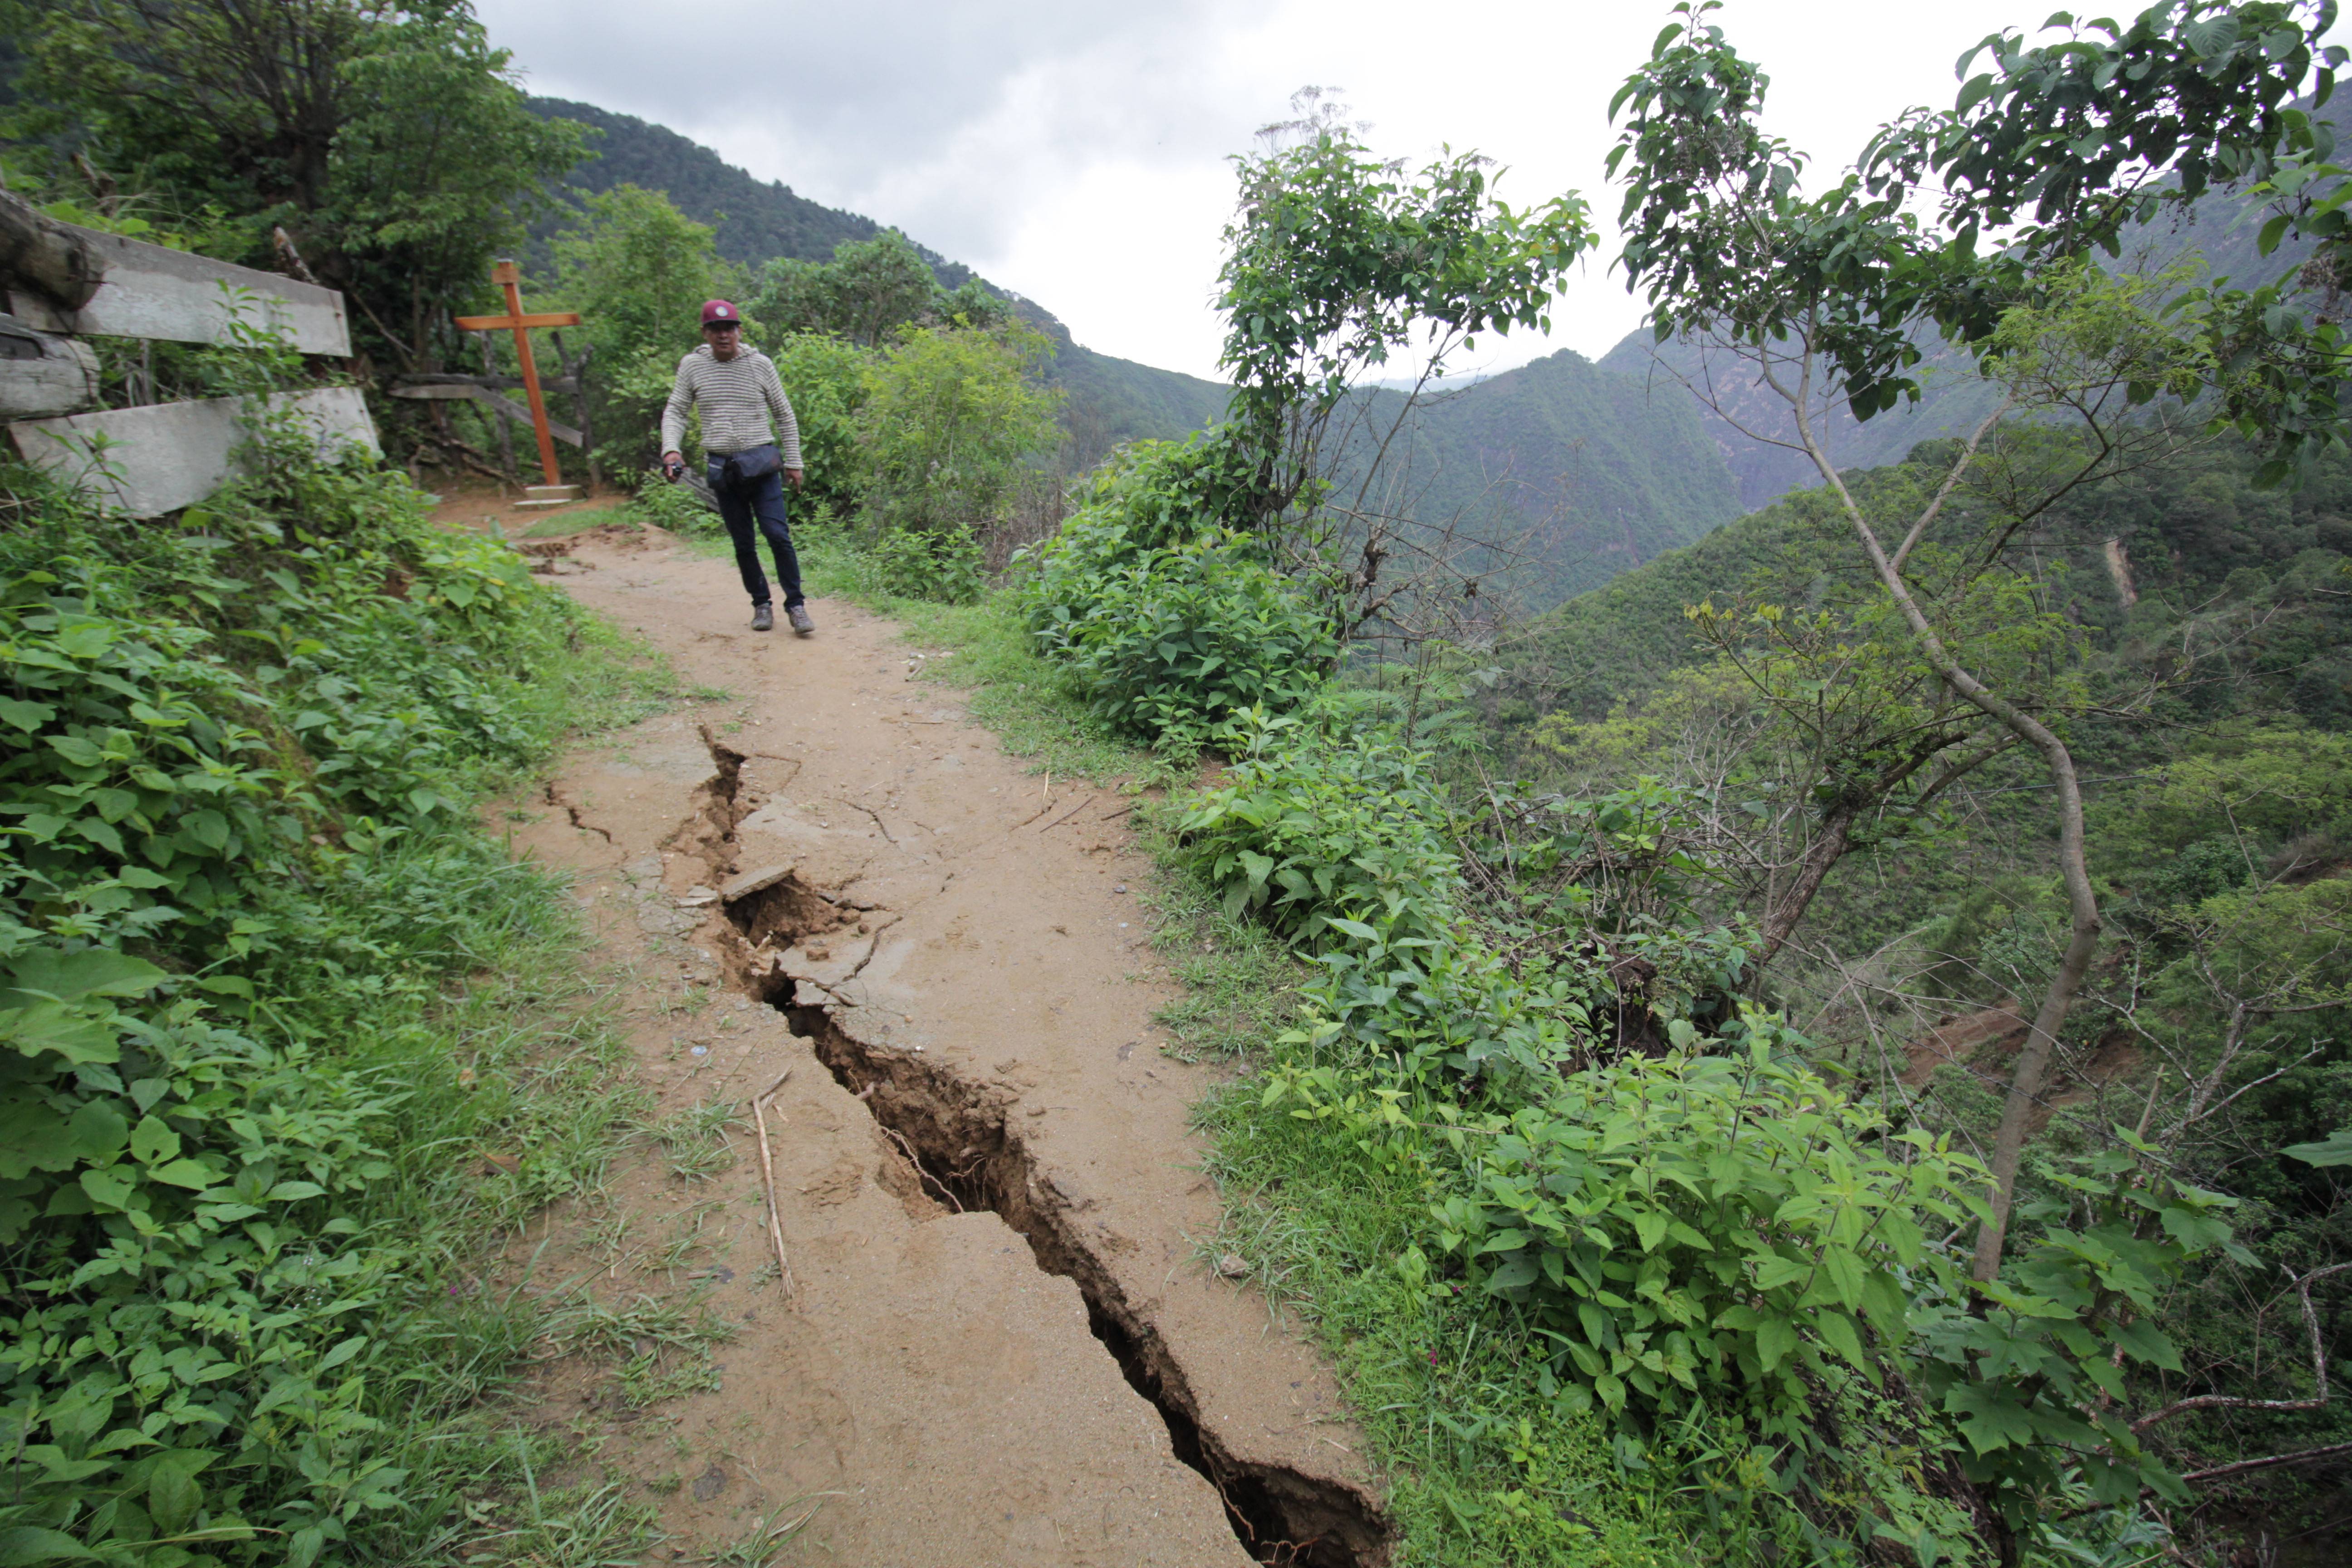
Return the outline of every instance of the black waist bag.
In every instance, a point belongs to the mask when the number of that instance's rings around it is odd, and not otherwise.
[[[729,455],[716,466],[720,469],[719,477],[730,486],[749,485],[780,471],[782,466],[779,448],[772,443]]]

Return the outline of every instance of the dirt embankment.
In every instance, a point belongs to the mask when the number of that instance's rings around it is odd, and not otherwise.
[[[541,1419],[605,1425],[604,1457],[669,1491],[663,1520],[675,1540],[704,1552],[795,1497],[817,1510],[782,1559],[877,1564],[1379,1563],[1389,1538],[1376,1488],[1327,1368],[1276,1324],[1254,1289],[1221,1279],[1204,1258],[1220,1213],[1187,1120],[1212,1071],[1164,1056],[1150,1015],[1170,997],[1128,888],[1147,871],[1127,850],[1121,798],[1028,776],[938,688],[912,684],[892,626],[845,606],[818,603],[815,637],[753,634],[730,564],[598,533],[569,550],[566,588],[669,652],[688,682],[731,693],[569,758],[515,836],[520,847],[574,870],[607,957],[638,975],[625,1024],[666,1117],[766,1089],[779,1226],[791,1279],[775,1279],[757,1157],[689,1182],[650,1157],[616,1181],[610,1207],[562,1212],[530,1243],[539,1277],[601,1271],[600,1292],[697,1289],[734,1330],[705,1388],[624,1410],[589,1369],[552,1365],[540,1392]],[[633,1224],[672,1268],[662,1280],[591,1240]],[[689,1225],[694,1268],[676,1273]]]

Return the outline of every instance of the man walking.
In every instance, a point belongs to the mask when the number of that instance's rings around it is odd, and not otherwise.
[[[760,351],[741,344],[740,314],[729,301],[710,300],[702,309],[703,344],[681,358],[662,419],[663,471],[673,483],[684,476],[681,448],[688,413],[698,405],[708,478],[732,542],[741,580],[753,603],[752,630],[768,631],[775,625],[768,584],[758,554],[755,531],[767,537],[783,594],[785,611],[793,632],[805,636],[815,628],[804,605],[797,560],[790,536],[784,486],[800,490],[803,479],[796,421],[772,362]]]

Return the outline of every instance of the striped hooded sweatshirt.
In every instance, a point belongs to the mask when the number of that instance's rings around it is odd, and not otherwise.
[[[741,346],[730,361],[719,362],[705,343],[681,358],[662,419],[662,450],[681,450],[688,410],[699,404],[705,453],[719,457],[773,442],[778,443],[783,468],[803,468],[796,421],[772,360],[755,349]]]

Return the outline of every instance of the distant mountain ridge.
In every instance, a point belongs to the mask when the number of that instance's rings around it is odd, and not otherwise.
[[[1653,396],[1640,380],[1602,368],[1572,351],[1561,351],[1426,401],[1410,418],[1405,438],[1388,458],[1416,516],[1428,527],[1457,515],[1481,522],[1488,538],[1525,538],[1528,560],[1513,583],[1528,609],[1542,610],[1674,549],[1685,546],[1741,514],[1738,488],[1686,398]],[[1379,387],[1367,392],[1370,426],[1385,431],[1402,394]]]

